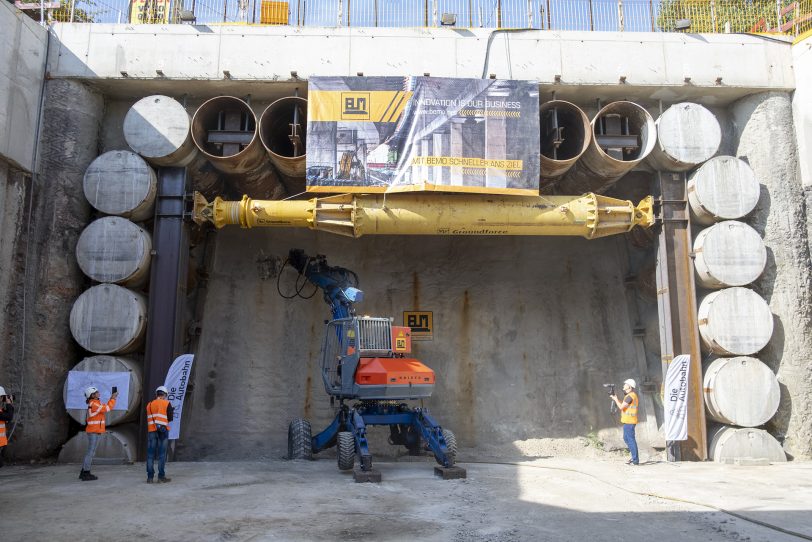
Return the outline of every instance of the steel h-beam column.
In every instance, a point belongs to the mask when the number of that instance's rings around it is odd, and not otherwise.
[[[144,402],[151,400],[157,387],[163,385],[166,374],[172,362],[182,351],[184,341],[183,320],[189,257],[189,227],[185,220],[186,168],[172,167],[159,169],[153,237],[153,256],[151,265],[150,286],[145,354],[145,373]],[[140,456],[145,456],[145,421],[142,408],[142,430],[140,434]]]
[[[688,439],[676,447],[669,447],[669,459],[707,460],[706,426],[702,384],[702,369],[697,318],[697,307],[692,256],[692,240],[687,195],[687,182],[685,174],[660,172],[658,176],[660,193],[660,214],[662,225],[658,238],[656,277],[662,363],[664,381],[668,366],[677,354],[690,354],[691,358],[688,394]]]

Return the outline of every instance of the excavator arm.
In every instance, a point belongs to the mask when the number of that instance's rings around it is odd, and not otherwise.
[[[342,267],[328,265],[325,255],[318,255],[314,257],[307,256],[302,249],[293,249],[289,251],[288,263],[313,284],[323,291],[325,301],[331,308],[333,320],[350,317],[355,314],[354,304],[363,300],[363,291],[357,288],[358,284],[358,277],[354,272]]]

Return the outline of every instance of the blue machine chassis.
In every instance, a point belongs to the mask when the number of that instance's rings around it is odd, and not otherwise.
[[[331,424],[312,438],[312,452],[317,453],[336,445],[338,433],[344,431],[350,432],[354,435],[355,448],[362,470],[366,471],[372,469],[372,459],[366,435],[366,427],[375,425],[384,426],[398,426],[399,430],[411,427],[433,453],[438,463],[445,467],[453,467],[455,458],[450,454],[441,426],[431,417],[427,409],[419,407],[410,408],[407,404],[382,403],[371,401],[357,404],[350,408],[343,404]],[[392,443],[407,445],[405,441]]]

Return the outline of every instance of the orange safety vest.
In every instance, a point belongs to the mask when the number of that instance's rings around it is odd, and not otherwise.
[[[169,422],[167,413],[167,409],[170,403],[167,399],[156,399],[147,404],[146,408],[147,412],[148,432],[152,432],[157,431],[157,425],[161,425],[166,427],[167,431],[170,430]]]
[[[622,409],[621,419],[621,423],[626,424],[638,424],[638,416],[637,418],[639,400],[637,394],[634,392],[630,392],[626,397],[630,397],[633,401],[630,403],[625,403],[625,397]]]
[[[116,400],[112,397],[106,405],[101,403],[98,399],[92,399],[89,404],[88,407],[86,423],[86,433],[105,433],[105,425],[106,413],[111,411],[115,404]]]
[[[6,431],[6,422],[2,421],[0,421],[0,447],[5,447],[8,443]]]

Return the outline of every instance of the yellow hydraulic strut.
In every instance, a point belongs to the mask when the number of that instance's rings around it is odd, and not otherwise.
[[[523,235],[580,236],[590,239],[626,232],[637,226],[648,228],[654,224],[652,196],[648,196],[636,206],[631,202],[589,193],[579,196],[495,196],[440,194],[341,195],[293,201],[253,200],[245,196],[239,201],[225,201],[218,197],[209,203],[201,194],[195,193],[193,220],[198,223],[211,222],[218,228],[231,224],[239,225],[244,228],[261,227],[298,227],[330,232],[352,237],[370,234],[471,235]]]

